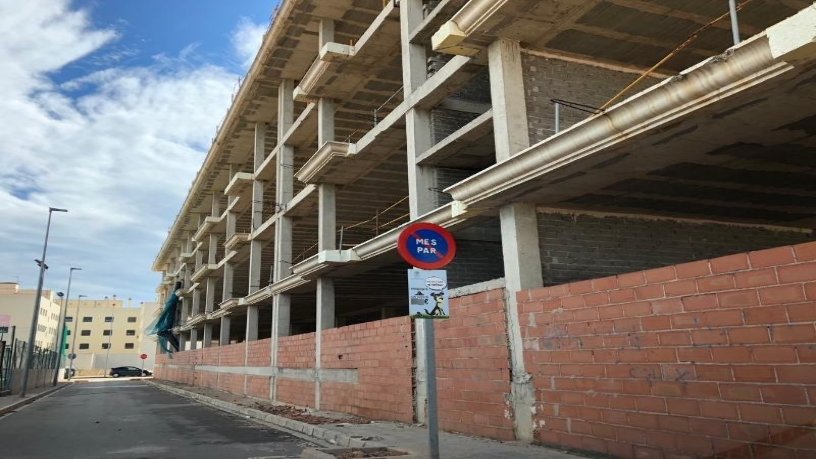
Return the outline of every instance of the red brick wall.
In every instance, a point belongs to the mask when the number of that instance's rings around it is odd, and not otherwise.
[[[667,457],[671,455],[749,457],[816,457],[816,405],[816,242],[729,256],[519,293],[521,325],[527,369],[533,376],[537,396],[536,437],[539,441],[626,457]]]
[[[271,338],[254,341],[247,343],[247,366],[267,366],[271,365]]]
[[[327,369],[358,369],[358,383],[322,382],[321,387],[321,408],[355,414],[366,418],[407,422],[413,422],[413,399],[412,378],[413,356],[411,331],[412,325],[408,316],[389,319],[323,331],[321,365]]]
[[[297,335],[279,338],[278,361],[278,367],[283,368],[311,369],[315,367],[315,333]],[[276,392],[278,401],[289,403],[300,406],[315,407],[315,383],[311,381],[292,379],[279,377],[276,382],[277,386]]]
[[[436,337],[437,381],[440,425],[441,429],[506,440],[514,440],[513,420],[510,414],[512,409],[506,401],[510,393],[510,378],[509,354],[505,314],[504,289],[499,289],[473,295],[451,299],[451,319],[436,322]]]

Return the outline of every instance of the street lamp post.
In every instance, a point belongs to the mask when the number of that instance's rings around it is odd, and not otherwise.
[[[76,339],[77,335],[79,331],[79,312],[81,300],[82,298],[88,296],[80,294],[77,298],[77,305],[75,310],[74,321],[75,324],[73,333],[72,334],[72,338],[71,355],[69,355],[70,361],[70,367],[67,379],[71,379],[73,375],[74,371],[74,364],[76,357],[75,351]]]
[[[46,262],[46,255],[52,212],[67,212],[67,209],[49,207],[49,211],[48,220],[43,249],[42,257],[39,261],[40,269],[35,301],[32,321],[29,336],[28,349],[23,370],[23,374],[21,390],[21,397],[25,397],[27,388],[30,367],[32,363],[40,307],[45,271],[47,269]]]
[[[52,383],[53,387],[57,384],[60,367],[61,359],[63,352],[63,348],[65,345],[65,335],[67,327],[66,318],[67,320],[67,308],[70,294],[73,271],[83,270],[79,267],[70,267],[69,272],[69,280],[65,298],[62,305],[60,315],[61,332],[58,340],[59,344],[57,352],[57,363]]]

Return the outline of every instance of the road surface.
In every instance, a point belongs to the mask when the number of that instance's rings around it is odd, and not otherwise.
[[[227,414],[160,390],[137,379],[112,382],[77,383],[0,418],[0,458],[189,458],[202,459],[299,457],[303,448],[313,446],[306,441],[270,427],[258,424],[234,415]]]

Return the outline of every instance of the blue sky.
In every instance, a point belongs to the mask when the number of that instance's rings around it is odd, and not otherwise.
[[[0,162],[0,281],[19,281],[24,288],[35,288],[38,271],[33,259],[40,258],[48,206],[69,208],[68,214],[55,214],[49,244],[46,288],[65,290],[70,265],[84,268],[73,277],[72,293],[98,297],[115,295],[136,301],[154,301],[159,275],[150,271],[151,264],[185,196],[215,132],[228,107],[237,82],[249,67],[276,5],[275,0],[230,2],[219,0],[28,0],[24,2],[0,0],[0,90],[5,100],[0,106]]]

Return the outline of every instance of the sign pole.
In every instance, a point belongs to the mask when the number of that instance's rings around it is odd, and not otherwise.
[[[439,443],[438,420],[437,393],[435,346],[435,327],[434,323],[435,319],[423,319],[425,327],[425,336],[427,384],[428,412],[429,446],[429,454],[432,459],[439,459]]]

